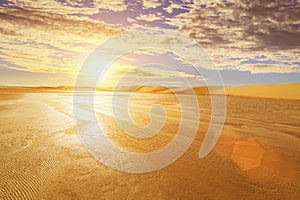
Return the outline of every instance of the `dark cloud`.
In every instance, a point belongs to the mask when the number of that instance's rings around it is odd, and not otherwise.
[[[188,14],[182,15],[180,19],[184,22],[181,26],[180,30],[187,33],[192,37],[196,39],[201,43],[209,45],[227,45],[234,44],[237,42],[248,42],[247,46],[242,46],[254,50],[274,50],[295,49],[300,47],[300,30],[297,24],[299,24],[300,6],[296,1],[286,0],[277,1],[275,0],[268,0],[264,1],[258,0],[240,0],[233,2],[229,1],[225,2],[214,3],[213,5],[195,9]]]
[[[175,18],[169,20],[171,24],[178,24],[180,31],[187,34],[198,42],[206,49],[207,49],[219,66],[226,66],[232,68],[244,70],[237,63],[227,58],[243,57],[243,59],[265,54],[270,59],[275,59],[276,55],[284,56],[288,56],[295,61],[299,61],[300,33],[299,25],[300,23],[300,4],[295,0],[252,0],[210,1],[201,1],[201,7],[199,3],[188,13],[182,14]],[[287,65],[281,63],[283,67],[287,67],[287,71],[300,71],[298,66]],[[274,63],[274,70],[279,69]],[[268,69],[272,67],[272,64],[268,64]],[[252,63],[252,67],[255,68],[255,63]],[[258,64],[257,68],[262,68]],[[280,68],[280,72],[284,71]]]

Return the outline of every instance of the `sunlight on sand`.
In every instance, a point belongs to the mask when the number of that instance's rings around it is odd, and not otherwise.
[[[250,199],[298,199],[300,192],[299,156],[300,142],[300,101],[297,100],[227,96],[227,115],[224,129],[219,141],[213,150],[206,158],[199,159],[198,154],[210,121],[210,98],[206,95],[198,95],[201,115],[196,137],[191,145],[183,155],[171,165],[156,172],[141,174],[122,173],[107,167],[95,159],[87,151],[76,134],[77,130],[73,116],[72,94],[67,92],[57,92],[53,91],[44,93],[35,89],[34,93],[24,90],[19,94],[15,91],[2,90],[0,105],[0,146],[1,162],[0,175],[0,198],[5,199],[9,196],[16,199],[106,199],[110,198],[121,199],[135,199],[141,196],[153,199],[240,199],[246,197]],[[132,103],[138,106],[130,109],[132,119],[136,120],[136,124],[143,125],[149,124],[149,120],[147,104],[158,102],[165,105],[168,116],[165,126],[158,134],[150,138],[135,138],[127,135],[119,129],[112,114],[110,96],[103,93],[96,98],[97,121],[101,122],[107,134],[107,138],[116,145],[129,151],[138,152],[147,152],[161,148],[170,142],[177,132],[180,116],[176,99],[169,94],[152,95],[143,103],[139,100],[144,94],[139,94],[132,99]]]

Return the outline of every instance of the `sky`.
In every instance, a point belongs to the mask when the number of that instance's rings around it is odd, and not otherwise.
[[[58,86],[63,85],[73,86],[81,67],[94,49],[113,36],[131,30],[145,28],[151,29],[156,28],[177,31],[196,41],[213,60],[215,67],[206,70],[218,70],[222,76],[225,85],[233,85],[256,84],[286,82],[300,82],[300,0],[196,0],[172,1],[150,0],[144,1],[120,0],[0,0],[0,85]],[[130,71],[132,84],[137,83],[142,79],[154,82],[172,82],[175,86],[178,77],[186,77],[193,85],[205,79],[193,71],[190,65],[170,53],[152,50],[151,52],[133,52],[115,63],[106,76],[105,86],[116,85],[118,78]],[[175,68],[170,70],[162,65],[149,65],[143,66],[143,62],[149,58],[171,64]],[[185,44],[178,43],[178,47]],[[119,48],[116,44],[113,48]]]

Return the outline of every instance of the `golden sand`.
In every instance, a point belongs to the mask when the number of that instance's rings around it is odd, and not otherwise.
[[[30,93],[17,94],[13,92],[0,94],[0,138],[1,142],[0,151],[0,178],[0,199],[295,199],[299,199],[300,193],[300,101],[293,99],[252,98],[233,96],[227,96],[227,114],[225,126],[217,144],[211,153],[202,160],[197,157],[210,120],[210,101],[209,96],[203,95],[198,96],[201,113],[201,118],[197,136],[192,144],[182,157],[169,166],[158,171],[142,174],[133,174],[116,171],[107,167],[96,160],[88,153],[78,138],[72,114],[72,95],[64,93]],[[104,114],[99,114],[99,119],[108,133],[108,137],[120,147],[137,152],[145,152],[160,148],[170,141],[177,132],[179,114],[176,108],[176,99],[170,94],[161,94],[156,101],[165,106],[170,117],[161,133],[150,139],[135,139],[127,136],[118,129],[113,118]],[[139,113],[133,111],[132,116],[141,125],[149,123],[149,116],[143,114],[146,110]],[[140,102],[137,98],[132,101],[137,105],[146,104]],[[255,96],[260,93],[250,92],[244,94]],[[258,86],[245,86],[257,90]],[[298,98],[290,93],[289,98]],[[230,91],[235,94],[239,89]],[[264,92],[269,97],[276,97]],[[282,93],[286,98],[286,90]],[[153,100],[154,94],[150,94]]]

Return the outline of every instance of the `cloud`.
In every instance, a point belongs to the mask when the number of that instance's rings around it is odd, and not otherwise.
[[[66,1],[46,0],[8,0],[8,5],[12,6],[16,6],[22,8],[30,10],[38,10],[42,12],[53,13],[67,15],[82,14],[87,15],[98,14],[100,9],[115,11],[119,11],[126,10],[127,6],[124,0],[113,0],[115,1],[107,0],[94,0],[89,2],[87,1],[65,0]]]
[[[252,74],[261,73],[300,73],[300,68],[298,63],[292,61],[295,59],[287,56],[282,56],[279,54],[276,55],[271,56],[261,55],[255,56],[252,58],[243,58],[239,57],[235,58],[229,58],[231,65],[224,68],[227,68],[231,70],[248,71],[252,73]]]
[[[150,22],[161,20],[163,19],[163,18],[160,13],[156,15],[155,14],[141,15],[140,14],[137,18],[136,16],[136,19],[145,21]]]
[[[165,59],[165,64],[153,62],[154,63],[148,62],[150,58],[154,59],[159,58],[161,59],[160,54],[159,56],[155,55],[146,54],[138,59],[133,59],[134,61],[130,65],[123,63],[124,58],[120,59],[113,64],[106,72],[102,80],[101,79],[101,84],[107,86],[114,86],[118,84],[123,77],[122,84],[129,85],[137,85],[140,83],[147,83],[151,82],[164,83],[168,83],[172,80],[173,83],[179,85],[186,85],[188,81],[188,83],[193,83],[204,84],[204,78],[195,70],[191,70],[194,68],[185,64],[178,64],[178,60],[177,62],[172,61],[173,58],[167,58],[166,55],[163,55]],[[125,56],[131,59],[132,57],[137,58],[134,56],[139,56],[142,54],[135,54],[135,52],[129,56]]]
[[[240,71],[248,71],[252,73],[252,74],[261,73],[296,73],[294,72],[300,73],[300,71],[299,67],[295,66],[288,66],[277,64],[246,64],[245,66],[244,64],[242,68],[240,68]]]
[[[90,52],[94,48],[105,39],[123,30],[118,27],[100,22],[96,23],[58,14],[48,13],[20,8],[0,8],[0,25],[4,28],[0,28],[1,40],[0,58],[14,65],[9,67],[16,69],[16,66],[21,66],[18,70],[37,72],[60,73],[76,73],[84,59]]]
[[[199,5],[195,0],[195,6],[190,12],[182,14],[174,18],[170,18],[166,21],[172,25],[178,25],[180,31],[187,34],[191,37],[199,42],[210,54],[219,66],[232,64],[225,59],[238,55],[246,57],[252,57],[259,54],[266,54],[273,57],[275,53],[284,56],[290,56],[295,61],[299,61],[296,55],[299,55],[300,39],[300,31],[299,27],[300,23],[299,17],[300,11],[300,5],[295,1],[286,0],[280,1],[269,0],[263,1],[258,0],[250,1],[244,0],[226,1],[200,1]],[[278,70],[279,68],[274,65],[274,72],[282,72],[285,70]],[[292,68],[295,73],[299,69]],[[255,72],[259,71],[259,66]]]
[[[101,9],[105,9],[113,11],[122,11],[127,9],[128,7],[126,3],[125,4],[125,0],[95,0],[94,3],[95,4],[97,8]]]
[[[173,1],[175,2],[169,1],[169,5],[163,8],[167,13],[172,14],[170,13],[175,13],[177,9],[178,10],[181,10],[190,11],[192,7],[189,5],[192,5],[192,3],[187,1],[186,2],[182,1],[184,2],[179,2]]]
[[[155,8],[161,5],[161,1],[159,0],[143,0],[143,7],[146,9],[151,8]]]
[[[75,75],[80,66],[92,50],[106,39],[123,31],[133,28],[149,26],[158,28],[165,27],[178,27],[179,31],[192,38],[205,48],[216,64],[217,68],[204,61],[198,62],[210,69],[248,71],[255,73],[300,73],[300,18],[300,6],[297,0],[226,0],[219,0],[167,1],[155,0],[151,1],[99,0],[84,1],[78,0],[8,0],[0,5],[0,56],[1,66],[15,70],[33,72],[45,72],[51,74],[62,74]],[[197,61],[198,55],[194,47],[182,38],[171,38],[167,35],[154,42],[161,44],[161,47],[166,49],[171,48],[179,51],[184,47],[189,50],[189,55]],[[136,46],[153,43],[153,37],[141,37],[134,35],[138,44],[126,44],[126,38],[114,46],[120,48],[125,45]],[[137,71],[135,72],[151,76],[168,73],[155,70]],[[134,54],[146,55],[152,52],[139,51]],[[123,63],[129,63],[135,60],[126,58]],[[177,58],[180,62],[185,63],[184,58]],[[168,76],[174,76],[170,72]]]
[[[122,65],[119,63],[114,63],[114,64],[111,68],[110,67],[106,73],[105,78],[114,78],[118,79],[125,75],[126,75],[131,78],[138,78],[142,79],[147,78],[158,78],[179,77],[183,77],[188,78],[186,77],[193,78],[200,77],[200,75],[191,73],[182,69],[182,71],[178,71],[174,69],[161,66],[157,65],[157,66],[153,65],[153,66],[149,65],[143,66],[144,65],[139,66],[127,65]]]

